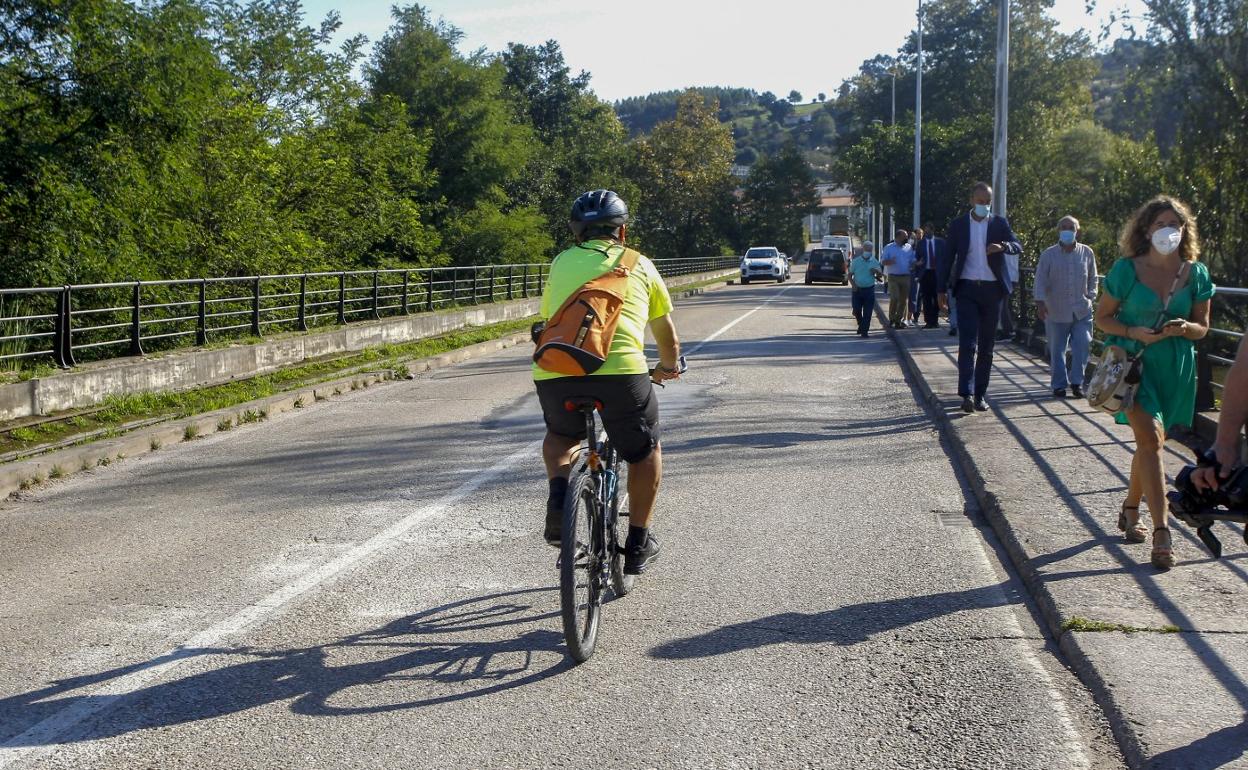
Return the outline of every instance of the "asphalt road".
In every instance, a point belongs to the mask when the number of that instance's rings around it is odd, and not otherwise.
[[[681,303],[675,316],[693,369],[661,393],[666,470],[655,525],[665,552],[632,596],[607,604],[597,654],[587,665],[568,664],[559,627],[555,552],[540,541],[545,484],[537,451],[542,429],[523,349],[509,350],[410,381],[376,388],[59,482],[0,507],[0,768],[129,768],[546,767],[1111,768],[1123,765],[1099,712],[1043,639],[1018,584],[1008,573],[882,331],[863,341],[852,332],[846,288],[795,284],[725,288]]]

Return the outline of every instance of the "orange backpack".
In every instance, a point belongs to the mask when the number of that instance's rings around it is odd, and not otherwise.
[[[638,252],[625,248],[616,267],[586,283],[576,290],[549,319],[536,338],[537,349],[533,355],[534,362],[544,370],[570,376],[586,376],[598,370],[605,363],[629,288],[628,280],[640,257]]]

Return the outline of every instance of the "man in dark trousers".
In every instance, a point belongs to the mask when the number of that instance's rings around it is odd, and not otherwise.
[[[973,186],[970,199],[972,210],[949,223],[946,242],[951,260],[948,271],[937,276],[938,300],[942,307],[947,306],[947,295],[955,297],[959,343],[958,366],[959,371],[958,390],[964,412],[988,410],[986,395],[991,370],[995,337],[1003,299],[1012,292],[1013,286],[1005,260],[1007,254],[1018,255],[1023,251],[1006,218],[991,214],[992,189],[986,182],[978,182]]]
[[[924,236],[916,247],[920,263],[919,274],[919,300],[922,310],[925,329],[938,328],[939,310],[937,295],[937,267],[944,261],[945,239],[936,236],[933,224],[929,222],[922,229]]]

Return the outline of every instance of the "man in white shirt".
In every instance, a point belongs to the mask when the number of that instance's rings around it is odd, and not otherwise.
[[[956,295],[959,345],[958,364],[958,395],[962,397],[962,408],[964,412],[987,411],[986,392],[989,384],[996,330],[1004,299],[1012,292],[1014,281],[1007,263],[1007,255],[1016,257],[1023,251],[1005,217],[991,214],[992,189],[987,183],[979,182],[973,186],[970,201],[972,211],[950,222],[946,240],[950,261],[948,269],[937,276],[939,302],[947,307],[947,295]]]

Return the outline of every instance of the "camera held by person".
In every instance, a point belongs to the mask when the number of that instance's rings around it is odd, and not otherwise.
[[[1227,521],[1248,523],[1248,466],[1240,465],[1224,475],[1212,449],[1200,457],[1197,466],[1188,466],[1181,471],[1175,480],[1175,490],[1167,494],[1172,513],[1180,520],[1195,528],[1199,538],[1216,558],[1221,557],[1222,545],[1212,531],[1214,521]],[[1192,477],[1207,468],[1212,469],[1221,480],[1217,485],[1198,484]],[[1248,530],[1245,530],[1244,539],[1248,545]]]

